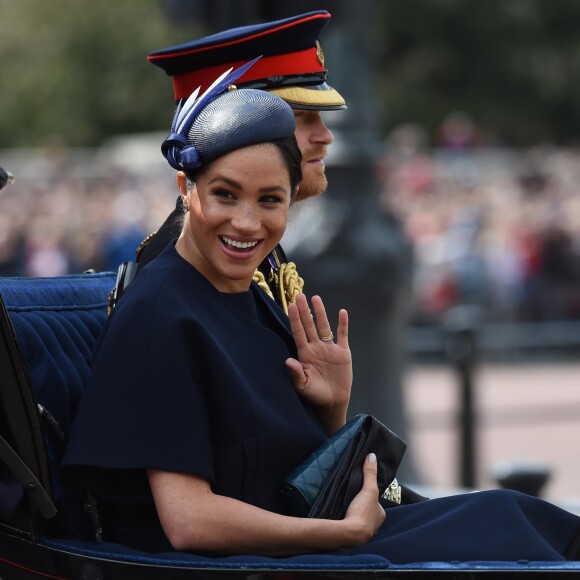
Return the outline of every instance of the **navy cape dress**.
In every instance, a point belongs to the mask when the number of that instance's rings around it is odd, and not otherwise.
[[[154,469],[191,473],[209,479],[214,493],[229,496],[273,512],[283,513],[279,490],[284,477],[324,440],[325,433],[313,409],[296,394],[284,360],[296,354],[287,316],[254,282],[246,293],[220,293],[196,269],[180,257],[171,243],[158,257],[144,268],[116,307],[101,336],[90,377],[77,412],[64,461],[65,472],[95,493],[109,518],[108,538],[150,551],[165,551],[169,546],[155,512],[145,470]],[[574,550],[580,518],[548,503],[516,492],[497,490],[448,497],[392,508],[378,534],[368,544],[339,552],[343,554],[379,554],[394,562],[491,560],[562,560]]]

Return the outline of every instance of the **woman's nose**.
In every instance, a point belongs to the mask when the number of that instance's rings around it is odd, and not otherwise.
[[[245,206],[238,208],[238,210],[232,218],[232,226],[241,233],[248,234],[258,231],[260,227],[260,221],[256,211],[250,207]]]

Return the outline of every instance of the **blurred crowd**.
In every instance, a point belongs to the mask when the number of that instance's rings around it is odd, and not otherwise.
[[[520,151],[466,141],[465,133],[452,133],[435,148],[426,146],[424,132],[415,125],[401,126],[388,137],[380,166],[383,189],[381,203],[401,221],[415,248],[416,323],[434,323],[451,305],[472,304],[484,306],[491,321],[522,321],[580,319],[580,152],[544,147]],[[115,271],[122,261],[131,259],[142,240],[162,223],[176,201],[174,174],[162,164],[146,164],[136,168],[113,162],[120,152],[68,151],[54,151],[0,155],[0,165],[13,172],[17,181],[0,191],[0,276],[51,276],[81,272],[88,269]]]
[[[542,146],[527,150],[516,150],[480,143],[463,123],[463,130],[449,131],[434,149],[425,147],[426,137],[422,129],[412,124],[401,126],[388,137],[380,174],[384,184],[382,203],[401,220],[416,249],[416,276],[417,322],[428,323],[452,306],[463,304],[481,305],[490,321],[527,321],[580,319],[580,151]],[[463,119],[454,119],[456,128]]]
[[[0,158],[0,164],[15,174],[15,182],[0,191],[0,276],[53,276],[82,272],[89,269],[115,271],[122,261],[134,259],[136,249],[145,237],[162,223],[174,203],[177,191],[170,174],[144,170],[142,174],[99,159],[95,151],[75,152],[57,150],[11,157],[11,166]]]

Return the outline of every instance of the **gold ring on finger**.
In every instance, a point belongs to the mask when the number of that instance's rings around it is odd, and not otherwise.
[[[329,342],[333,341],[334,337],[334,336],[332,332],[329,335],[325,336],[319,336],[320,340],[324,342]]]

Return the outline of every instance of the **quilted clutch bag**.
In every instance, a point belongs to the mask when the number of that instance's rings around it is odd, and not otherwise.
[[[363,482],[363,462],[370,451],[377,455],[379,493],[382,496],[391,489],[400,463],[406,450],[406,443],[373,416],[362,414],[354,417],[289,474],[281,488],[281,495],[288,514],[293,516],[332,519],[342,519],[351,502],[361,489]]]

